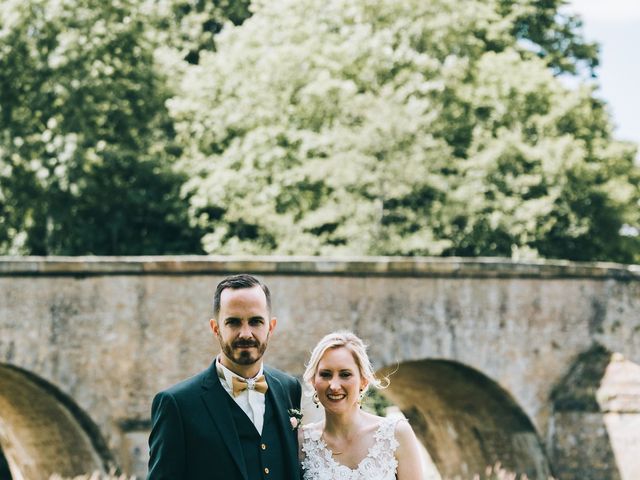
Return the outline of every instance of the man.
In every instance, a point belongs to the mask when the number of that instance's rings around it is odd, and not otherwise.
[[[279,371],[263,365],[262,360],[269,338],[276,325],[276,318],[271,316],[270,294],[268,288],[253,276],[242,274],[226,278],[217,287],[214,298],[213,315],[209,326],[221,345],[221,352],[207,370],[156,395],[152,405],[152,430],[149,440],[150,452],[148,480],[293,480],[299,478],[297,436],[292,427],[289,410],[300,408],[301,387],[296,379]]]

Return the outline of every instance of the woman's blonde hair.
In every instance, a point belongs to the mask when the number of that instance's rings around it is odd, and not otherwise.
[[[312,386],[312,381],[317,371],[320,360],[327,350],[343,347],[350,350],[359,369],[360,375],[367,381],[367,385],[364,390],[365,392],[370,386],[379,389],[388,387],[389,381],[386,377],[382,381],[377,378],[367,354],[367,348],[363,341],[353,333],[348,331],[336,331],[328,334],[320,340],[313,350],[305,371],[303,375],[303,380],[310,386]]]

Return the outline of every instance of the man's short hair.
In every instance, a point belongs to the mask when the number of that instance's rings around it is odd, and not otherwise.
[[[214,295],[213,306],[213,318],[217,319],[220,311],[220,300],[222,291],[226,289],[238,289],[251,288],[256,286],[260,286],[264,293],[266,298],[267,307],[269,314],[271,311],[271,303],[270,292],[267,286],[255,277],[248,274],[238,274],[227,277],[218,284]]]

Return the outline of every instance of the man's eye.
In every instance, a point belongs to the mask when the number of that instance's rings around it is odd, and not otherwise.
[[[263,320],[261,319],[252,319],[250,322],[250,324],[254,326],[261,325],[263,324]]]
[[[229,319],[226,321],[226,325],[231,326],[237,326],[239,323],[239,321],[235,319]]]

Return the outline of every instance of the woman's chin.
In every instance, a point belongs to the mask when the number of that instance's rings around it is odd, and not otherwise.
[[[357,404],[350,404],[345,399],[338,401],[326,401],[322,403],[326,413],[327,412],[338,414],[345,413],[357,408]]]

